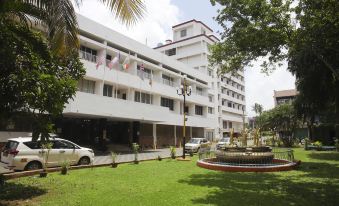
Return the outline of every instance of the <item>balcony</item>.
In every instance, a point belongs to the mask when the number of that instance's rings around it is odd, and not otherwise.
[[[102,96],[94,94],[90,94],[81,92],[77,92],[77,93],[73,101],[66,105],[66,107],[62,113],[67,116],[79,116],[92,117],[112,119],[118,119],[131,120],[142,121],[159,122],[163,122],[167,120],[167,117],[170,113],[168,108],[163,107],[155,105],[145,104],[132,101],[125,100]]]

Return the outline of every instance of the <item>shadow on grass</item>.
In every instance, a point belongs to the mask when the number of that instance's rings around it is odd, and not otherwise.
[[[339,173],[339,169],[332,165],[320,163],[312,163],[306,162],[304,166],[298,169],[305,173],[298,174],[294,172],[266,173],[234,173],[212,172],[205,174],[196,174],[192,175],[187,179],[179,180],[179,183],[188,184],[193,186],[208,187],[212,191],[202,197],[192,199],[193,204],[229,205],[309,205],[338,205],[339,201],[339,183],[338,179],[317,179],[316,177],[331,177],[330,173],[334,172]],[[311,167],[324,168],[320,170],[316,169],[307,169]],[[326,174],[325,169],[331,168]]]
[[[302,162],[300,166],[299,166],[297,170],[300,171],[304,172],[305,173],[301,176],[304,176],[312,178],[327,178],[338,179],[339,181],[339,163],[338,165],[321,162]]]
[[[333,152],[329,153],[323,152],[315,152],[308,154],[309,157],[315,159],[321,160],[334,161],[338,161],[338,165],[339,163],[339,152],[335,153]]]
[[[0,205],[10,205],[10,203],[8,202],[22,201],[36,197],[44,194],[48,192],[44,189],[39,188],[35,186],[31,186],[25,185],[18,183],[7,182],[2,186],[0,188]]]

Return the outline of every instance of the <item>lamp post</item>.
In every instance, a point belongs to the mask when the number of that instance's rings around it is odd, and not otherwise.
[[[192,90],[191,86],[187,86],[186,81],[186,75],[183,75],[183,81],[184,79],[183,85],[180,85],[180,88],[177,88],[177,93],[179,96],[183,96],[184,100],[183,105],[183,117],[184,115],[183,124],[183,154],[182,158],[185,159],[185,144],[186,140],[185,136],[186,132],[186,120],[187,122],[185,107],[186,109],[186,95],[189,96],[191,95]]]

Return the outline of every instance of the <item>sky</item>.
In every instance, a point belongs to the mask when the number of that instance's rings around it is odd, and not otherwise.
[[[82,4],[77,10],[77,12],[95,21],[123,34],[152,48],[159,43],[164,43],[166,39],[172,39],[172,26],[185,21],[193,19],[200,20],[213,29],[218,36],[217,32],[223,30],[213,19],[217,14],[217,10],[222,8],[219,6],[212,6],[209,0],[145,0],[147,11],[143,18],[135,25],[128,28],[117,21],[108,9],[97,0],[83,0]],[[274,90],[282,90],[295,88],[295,78],[286,69],[286,64],[269,75],[264,74],[260,72],[260,62],[253,62],[252,68],[245,68],[245,86],[246,104],[247,116],[251,117],[255,115],[251,108],[256,103],[263,105],[265,111],[274,107],[273,94]]]

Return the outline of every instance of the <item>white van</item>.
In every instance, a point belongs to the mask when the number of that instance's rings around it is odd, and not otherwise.
[[[40,141],[33,142],[31,137],[10,138],[1,151],[1,162],[5,164],[5,169],[16,170],[32,170],[39,169],[43,168],[44,160],[46,156],[46,150],[42,150]],[[58,138],[55,138],[50,140],[52,144],[52,148],[49,153],[48,160],[46,164],[47,167],[56,167],[61,165],[64,161],[68,161],[72,165],[87,165],[94,161],[94,153],[92,149],[82,147],[70,141]]]

